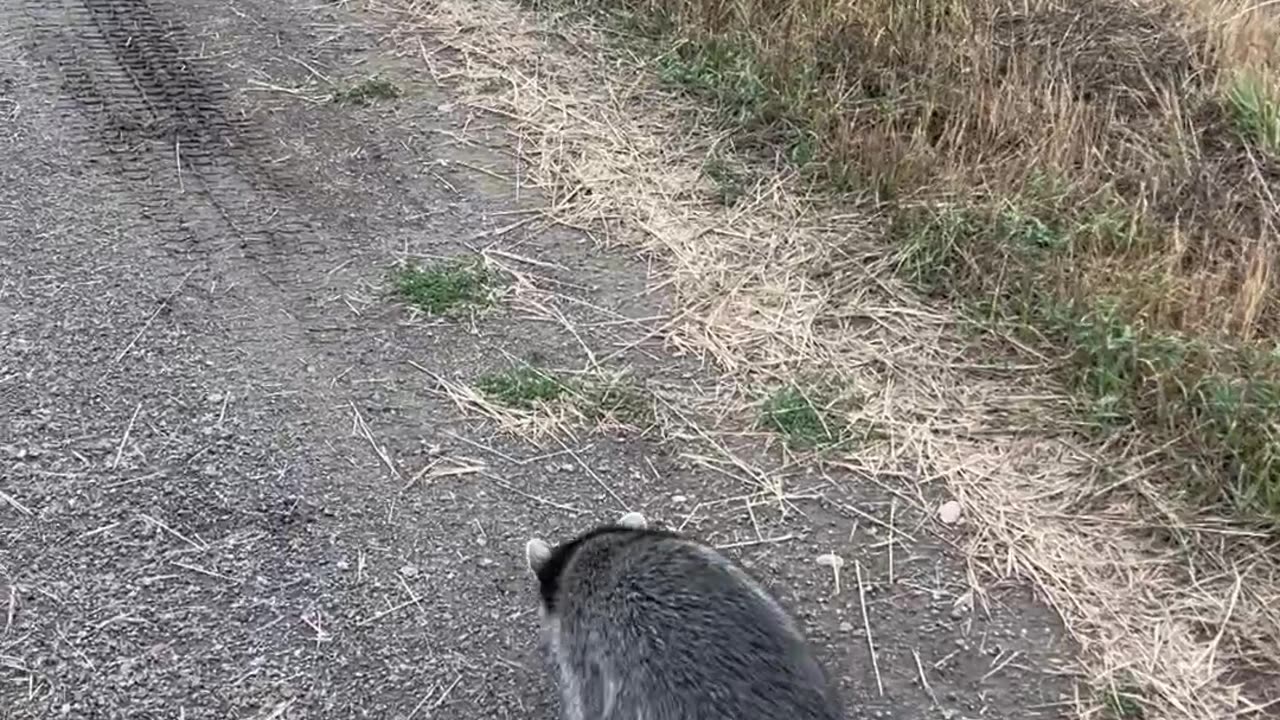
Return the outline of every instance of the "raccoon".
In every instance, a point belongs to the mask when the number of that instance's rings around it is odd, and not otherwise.
[[[558,675],[564,720],[843,720],[843,710],[835,691],[793,619],[769,593],[742,570],[713,549],[672,532],[648,528],[643,514],[629,513],[613,524],[597,527],[553,548],[535,537],[526,544],[526,561],[538,584],[544,640]]]

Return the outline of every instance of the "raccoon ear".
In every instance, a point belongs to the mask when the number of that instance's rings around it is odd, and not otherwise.
[[[527,541],[525,549],[526,560],[529,570],[536,575],[551,556],[551,549],[544,541],[534,538]]]
[[[642,530],[647,527],[647,521],[643,514],[636,512],[628,512],[619,519],[617,524],[622,527]]]

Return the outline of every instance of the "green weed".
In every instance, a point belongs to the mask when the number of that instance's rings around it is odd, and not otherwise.
[[[564,377],[548,370],[527,365],[478,377],[474,385],[485,397],[504,406],[524,410],[532,410],[558,403],[570,404],[585,418],[598,422],[607,420],[642,428],[647,427],[654,422],[653,399],[642,388],[622,378]]]
[[[480,262],[466,260],[450,260],[423,267],[407,264],[395,270],[392,275],[392,281],[395,292],[407,302],[433,315],[443,314],[464,306],[482,306],[491,302],[491,289],[494,279]]]
[[[539,406],[557,401],[575,392],[575,388],[570,383],[560,379],[550,372],[527,366],[524,366],[482,376],[475,381],[475,387],[490,400],[505,406],[519,409],[532,410]]]
[[[390,81],[382,78],[373,77],[346,88],[335,89],[332,97],[334,102],[352,104],[364,106],[372,104],[377,101],[396,99],[402,95],[400,88]]]
[[[655,423],[654,398],[642,388],[623,379],[611,379],[587,384],[582,390],[583,408],[587,415],[596,420],[610,419],[617,422],[641,428],[647,427]]]
[[[725,115],[726,122],[736,125],[756,125],[766,118],[769,92],[754,54],[745,47],[726,40],[713,40],[701,43],[687,42],[659,58],[659,75],[664,82],[680,87],[715,104]]]
[[[1258,73],[1241,71],[1233,80],[1227,91],[1227,101],[1238,130],[1247,140],[1266,152],[1280,155],[1280,98]]]
[[[818,398],[794,385],[789,385],[778,389],[766,399],[761,409],[761,423],[764,427],[780,434],[790,447],[797,449],[811,449],[831,446],[839,443],[847,438],[848,428],[844,421],[823,404],[818,403],[826,398]]]

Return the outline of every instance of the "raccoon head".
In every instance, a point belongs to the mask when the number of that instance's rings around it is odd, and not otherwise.
[[[528,569],[536,576],[541,576],[541,571],[553,554],[553,548],[544,541],[538,538],[532,538],[526,542],[525,555]],[[638,530],[647,529],[647,521],[643,514],[633,511],[623,515],[615,524],[619,527]]]

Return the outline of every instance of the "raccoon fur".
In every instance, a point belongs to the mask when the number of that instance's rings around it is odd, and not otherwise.
[[[671,532],[650,529],[640,513],[628,513],[615,524],[600,526],[555,547],[535,538],[526,544],[526,560],[538,583],[544,639],[559,677],[564,720],[843,720],[839,698],[794,621],[771,595],[741,569],[711,548]]]

